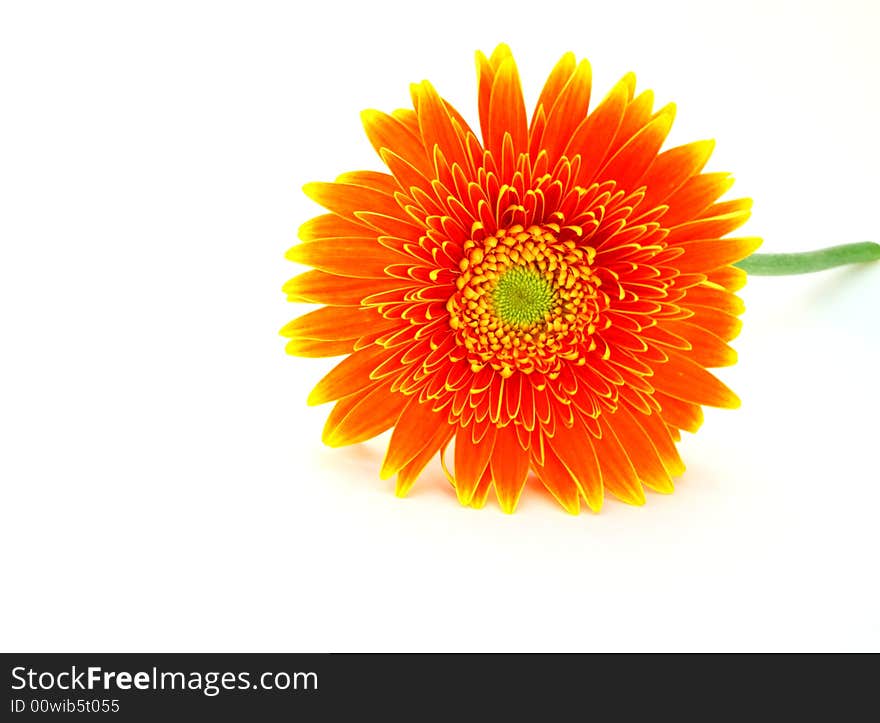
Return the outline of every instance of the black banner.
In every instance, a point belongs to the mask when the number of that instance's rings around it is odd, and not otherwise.
[[[832,658],[821,663],[801,656],[727,656],[721,661],[706,656],[546,654],[515,655],[479,654],[31,654],[0,654],[6,697],[0,704],[0,719],[13,721],[33,717],[89,718],[114,721],[239,720],[374,720],[393,712],[410,720],[433,719],[442,711],[457,720],[519,718],[527,707],[540,712],[540,720],[553,720],[574,710],[595,716],[601,709],[609,711],[613,720],[626,719],[642,709],[655,717],[693,712],[711,721],[718,711],[744,714],[788,712],[809,699],[811,711],[821,711],[824,697],[838,714],[871,688],[873,666],[863,666],[856,674],[834,675]]]

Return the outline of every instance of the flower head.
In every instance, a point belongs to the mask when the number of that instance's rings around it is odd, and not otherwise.
[[[748,219],[750,200],[717,201],[733,184],[727,173],[701,173],[714,144],[705,140],[659,152],[674,119],[672,104],[653,112],[651,91],[635,95],[635,77],[628,73],[590,113],[591,73],[589,64],[567,53],[552,70],[529,121],[515,64],[507,45],[500,45],[489,58],[477,53],[481,137],[427,81],[411,87],[414,109],[361,114],[368,137],[391,173],[360,171],[343,174],[335,182],[307,184],[304,192],[331,212],[304,223],[289,259],[315,268],[294,278],[285,287],[289,299],[326,305],[287,324],[288,353],[304,356],[348,355],[317,384],[308,400],[313,404],[335,401],[322,437],[331,447],[361,442],[393,428],[381,476],[397,476],[397,493],[405,494],[438,451],[461,503],[482,506],[493,486],[502,509],[513,512],[531,470],[567,511],[578,512],[581,498],[597,512],[606,490],[627,503],[644,503],[644,486],[665,493],[684,468],[675,446],[680,430],[695,432],[702,422],[701,405],[736,408],[739,399],[705,368],[733,364],[737,355],[726,343],[739,333],[742,304],[734,294],[745,282],[745,273],[731,266],[761,244],[755,238],[722,238]]]

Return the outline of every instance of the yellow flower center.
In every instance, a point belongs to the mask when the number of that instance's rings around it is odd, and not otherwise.
[[[526,228],[516,225],[481,239],[466,240],[455,292],[446,305],[457,342],[466,348],[472,369],[477,372],[488,364],[507,378],[517,371],[528,373],[536,371],[556,377],[564,361],[583,364],[591,343],[589,337],[595,332],[598,311],[597,292],[600,281],[591,268],[596,253],[593,248],[577,245],[581,229],[550,224]]]

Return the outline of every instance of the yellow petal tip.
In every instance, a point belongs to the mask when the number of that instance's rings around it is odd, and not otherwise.
[[[313,390],[308,396],[305,403],[309,406],[319,406],[325,403],[329,400],[325,398],[322,394],[317,392],[317,390]]]
[[[409,492],[411,489],[415,480],[401,480],[399,477],[397,483],[395,487],[395,497],[402,499],[407,497]]]
[[[587,506],[591,513],[595,514],[599,514],[602,509],[604,500],[600,498],[601,499],[596,500],[592,500],[585,498]]]
[[[460,491],[456,488],[456,493],[459,503],[463,506],[470,506],[473,499],[473,494],[467,494]]]

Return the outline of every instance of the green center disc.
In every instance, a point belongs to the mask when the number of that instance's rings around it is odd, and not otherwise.
[[[554,300],[553,289],[550,282],[533,269],[521,265],[507,270],[499,280],[492,296],[495,309],[501,320],[513,325],[527,325],[544,320],[547,313],[551,310]]]

